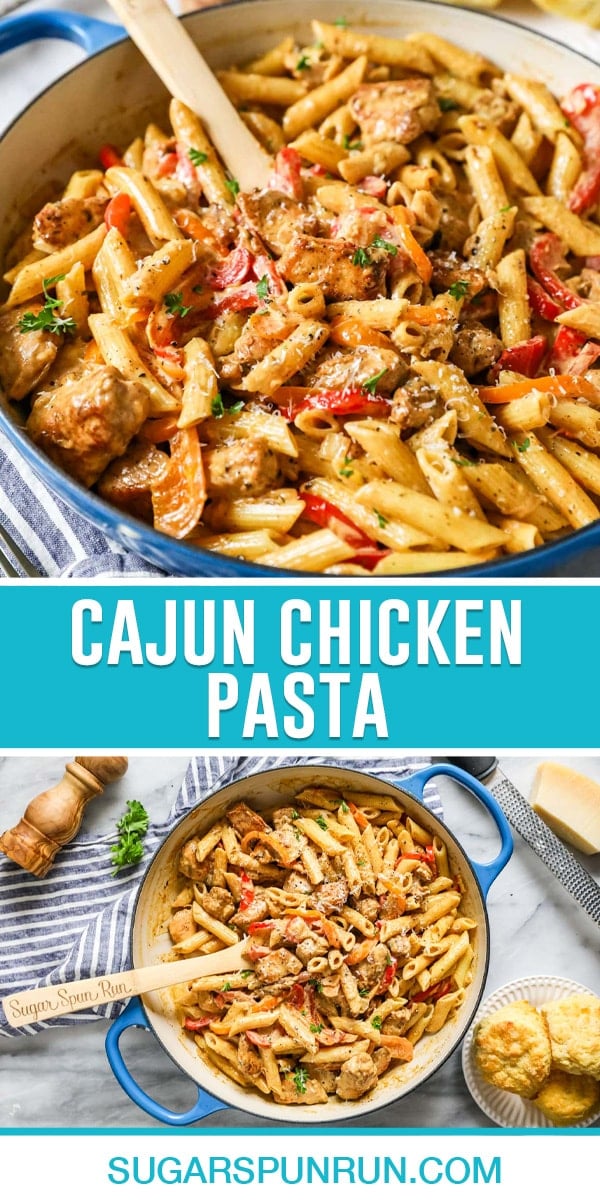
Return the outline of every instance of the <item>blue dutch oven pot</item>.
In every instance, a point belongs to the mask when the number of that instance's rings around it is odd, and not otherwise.
[[[258,808],[287,803],[304,787],[317,784],[351,791],[368,791],[395,797],[407,814],[446,841],[453,876],[458,873],[465,883],[464,912],[476,920],[473,975],[463,1004],[438,1034],[418,1042],[414,1062],[402,1065],[385,1075],[373,1093],[351,1104],[333,1098],[326,1104],[293,1108],[282,1106],[261,1094],[241,1087],[202,1061],[191,1038],[183,1033],[169,1000],[157,992],[132,1001],[110,1027],[106,1040],[107,1057],[117,1080],[130,1099],[154,1119],[173,1126],[187,1126],[224,1107],[234,1107],[259,1117],[305,1125],[327,1123],[363,1116],[406,1096],[438,1070],[459,1045],[473,1019],[483,993],[489,965],[490,935],[485,901],[489,889],[512,855],[513,840],[506,818],[494,797],[478,780],[460,768],[449,764],[430,765],[395,785],[353,769],[326,766],[278,767],[235,782],[219,790],[182,819],[155,854],[140,886],[132,923],[131,956],[134,967],[155,964],[172,945],[167,934],[159,932],[170,914],[169,902],[178,890],[177,859],[182,846],[191,836],[204,834],[232,804],[244,800]],[[488,863],[472,862],[449,828],[422,804],[426,784],[437,776],[448,776],[466,788],[489,811],[502,840],[498,854]],[[123,1033],[133,1026],[151,1031],[176,1064],[198,1084],[198,1098],[188,1112],[175,1113],[145,1092],[125,1064],[119,1045]]]
[[[0,226],[4,249],[19,228],[29,197],[56,194],[72,169],[94,161],[99,145],[106,140],[122,144],[143,129],[145,120],[166,110],[166,92],[120,27],[76,13],[43,10],[0,22],[0,53],[39,38],[62,38],[78,44],[89,57],[40,95],[11,126],[0,142],[0,172],[3,182]],[[600,68],[589,59],[504,19],[420,0],[378,0],[378,21],[389,31],[402,34],[434,23],[437,34],[477,47],[507,69],[530,75],[536,61],[543,64],[543,79],[559,94],[581,80],[600,82]],[[43,482],[71,507],[113,539],[171,573],[184,576],[247,577],[288,577],[297,574],[221,556],[171,539],[119,511],[77,483],[38,451],[21,428],[15,407],[0,401],[0,426]],[[304,0],[301,20],[295,21],[285,0],[243,0],[235,6],[209,8],[185,19],[211,65],[220,66],[259,54],[293,26],[295,32],[308,27],[311,17],[323,17],[321,0]],[[600,542],[600,521],[551,545],[452,574],[456,576],[525,576],[561,572]],[[338,9],[351,23],[364,21],[364,5],[354,0],[343,1]]]

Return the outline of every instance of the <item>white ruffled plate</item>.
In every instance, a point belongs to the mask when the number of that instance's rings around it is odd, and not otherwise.
[[[474,1050],[474,1034],[479,1021],[497,1011],[505,1005],[514,1001],[527,1000],[535,1007],[579,993],[591,992],[589,988],[569,979],[553,976],[532,976],[509,982],[489,995],[479,1007],[463,1044],[462,1063],[465,1080],[472,1097],[483,1112],[498,1125],[510,1128],[557,1128],[554,1124],[532,1103],[510,1092],[494,1087],[484,1079],[476,1064]],[[591,1116],[573,1126],[580,1128],[592,1125],[600,1116],[600,1104]]]

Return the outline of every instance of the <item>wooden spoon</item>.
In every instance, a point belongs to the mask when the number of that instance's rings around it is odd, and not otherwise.
[[[213,144],[231,174],[239,183],[243,191],[266,187],[272,168],[271,160],[246,126],[185,29],[163,0],[109,0],[110,4],[136,45],[172,95],[185,104],[200,117]]]
[[[9,1024],[15,1028],[79,1011],[116,1000],[125,1000],[137,995],[211,975],[234,971],[246,966],[244,955],[249,939],[245,938],[232,946],[209,955],[188,958],[182,961],[162,963],[98,977],[14,993],[3,1000],[4,1013]]]

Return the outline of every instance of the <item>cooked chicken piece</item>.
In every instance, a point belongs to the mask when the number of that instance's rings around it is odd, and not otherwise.
[[[388,948],[391,954],[401,959],[408,958],[411,952],[411,948],[410,939],[402,934],[389,939],[387,943]]]
[[[407,145],[425,133],[434,129],[440,120],[440,111],[430,79],[415,78],[361,85],[348,102],[350,110],[360,127],[363,140],[367,142],[391,141]]]
[[[48,251],[58,250],[79,240],[101,224],[108,198],[91,197],[86,199],[71,197],[46,204],[36,216],[33,223],[33,244],[36,249]]]
[[[461,192],[436,193],[441,206],[439,226],[439,249],[446,251],[455,251],[460,254],[464,252],[465,243],[472,233],[469,221],[470,213],[473,207],[473,200],[470,194]]]
[[[292,953],[286,949],[278,949],[264,957],[257,960],[255,967],[256,978],[259,983],[270,984],[289,975],[296,976],[302,971],[303,963]]]
[[[520,109],[518,104],[490,89],[485,89],[477,98],[473,104],[473,113],[488,120],[504,135],[510,137],[514,131],[518,118]]]
[[[261,832],[267,832],[269,827],[262,817],[258,813],[242,802],[241,802],[227,810],[227,818],[238,834],[242,838],[248,833],[252,831]]]
[[[376,1084],[378,1077],[376,1066],[370,1055],[363,1052],[359,1052],[348,1059],[342,1065],[336,1088],[336,1093],[342,1100],[356,1100]]]
[[[315,907],[327,916],[334,914],[339,914],[346,903],[348,896],[348,886],[344,877],[337,880],[323,883],[316,888],[314,893]]]
[[[370,897],[366,897],[357,901],[355,905],[357,909],[367,920],[374,921],[378,919],[379,913],[379,903],[377,899]]]
[[[262,897],[255,897],[243,911],[239,912],[232,918],[230,924],[246,932],[250,924],[257,921],[261,921],[267,917],[269,912],[268,905]]]
[[[308,1104],[323,1103],[327,1101],[327,1093],[322,1085],[316,1078],[306,1077],[301,1088],[297,1088],[293,1073],[284,1077],[282,1081],[281,1089],[277,1096],[278,1101],[283,1104]]]
[[[297,326],[300,319],[297,315],[278,308],[273,305],[266,310],[256,312],[249,318],[236,342],[234,352],[221,360],[220,371],[222,378],[231,383],[240,383],[243,366],[252,364],[262,359],[291,334]]]
[[[382,1032],[387,1035],[403,1035],[409,1024],[413,1016],[412,1005],[407,1006],[392,1013],[384,1019],[382,1026]]]
[[[242,1032],[238,1038],[237,1053],[238,1064],[240,1069],[244,1075],[251,1078],[257,1076],[261,1073],[262,1067],[261,1059],[257,1052],[253,1049],[251,1044],[245,1033]]]
[[[208,859],[201,863],[196,859],[196,849],[199,842],[199,838],[191,838],[183,847],[180,853],[178,867],[180,872],[187,877],[197,882],[203,882],[207,878],[210,868]]]
[[[382,919],[394,919],[401,915],[404,911],[404,900],[390,892],[386,892],[381,898],[380,911],[380,915]]]
[[[394,349],[366,346],[362,346],[349,350],[328,350],[303,372],[303,385],[312,388],[325,388],[342,389],[346,387],[360,387],[376,376],[381,376],[377,381],[376,388],[377,392],[389,394],[404,381],[407,375],[407,368],[401,355]]]
[[[40,303],[32,303],[11,309],[0,315],[0,383],[10,400],[20,400],[44,381],[57,355],[60,342],[59,336],[40,330],[20,331],[20,323],[26,311],[38,314],[41,308]]]
[[[448,291],[451,287],[460,292],[467,300],[472,298],[488,286],[488,280],[484,272],[472,266],[454,251],[434,251],[429,255],[433,268],[431,285],[434,292]]]
[[[98,366],[88,371],[79,381],[67,383],[52,390],[38,393],[27,423],[27,429],[33,440],[56,462],[79,481],[90,488],[95,483],[112,460],[123,455],[130,441],[139,431],[148,414],[151,400],[146,389],[136,382],[126,381],[114,367]]]
[[[378,1076],[384,1073],[388,1068],[392,1060],[392,1055],[387,1047],[379,1047],[373,1052],[372,1057]]]
[[[395,392],[390,413],[390,420],[399,425],[402,430],[415,430],[429,424],[445,412],[445,403],[437,390],[420,379],[413,379]]]
[[[324,940],[311,935],[300,942],[296,946],[295,953],[305,966],[307,965],[311,958],[328,952],[328,943]]]
[[[386,969],[389,964],[390,956],[386,946],[378,943],[363,962],[359,965],[356,971],[356,976],[359,981],[359,987],[371,989],[379,984]]]
[[[332,1069],[325,1067],[320,1067],[310,1066],[310,1079],[319,1083],[328,1095],[335,1094],[337,1082],[337,1073]]]
[[[278,456],[261,437],[248,437],[208,449],[204,453],[207,494],[209,498],[225,497],[229,499],[257,496],[275,485],[280,476],[280,466]]]
[[[238,197],[238,206],[246,223],[259,235],[266,246],[277,256],[282,255],[296,231],[315,232],[316,221],[298,201],[283,193],[273,190],[266,190],[261,192],[241,193]]]
[[[202,898],[202,907],[212,916],[216,919],[224,923],[228,922],[230,917],[233,916],[236,907],[228,890],[219,886],[215,886]]]
[[[313,890],[313,886],[310,882],[307,877],[299,872],[291,870],[287,876],[285,886],[288,891],[303,893],[309,895]]]
[[[124,456],[111,463],[98,482],[98,492],[105,499],[121,509],[151,523],[153,515],[151,486],[153,482],[163,477],[169,469],[169,456],[151,443],[140,439],[130,445]]]
[[[197,932],[197,925],[193,917],[191,908],[186,908],[180,910],[173,916],[168,925],[169,935],[174,943],[180,942]]]
[[[503,349],[503,343],[492,331],[478,321],[473,321],[461,325],[455,334],[453,347],[449,357],[465,373],[468,378],[479,374],[491,366],[501,356]]]
[[[384,252],[376,251],[370,252],[368,264],[362,265],[355,245],[340,239],[315,238],[302,234],[295,234],[278,263],[278,269],[281,276],[292,284],[303,283],[317,283],[323,290],[327,299],[334,301],[371,299],[383,294],[388,255]]]

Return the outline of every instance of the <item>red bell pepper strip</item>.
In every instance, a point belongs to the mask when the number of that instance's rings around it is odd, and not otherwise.
[[[273,919],[268,919],[263,921],[257,921],[250,924],[248,928],[248,933],[253,934],[261,931],[273,929],[275,923]]]
[[[272,1033],[263,1032],[259,1032],[255,1030],[245,1030],[248,1039],[252,1044],[263,1048],[267,1048],[271,1045],[272,1037]]]
[[[301,493],[305,507],[302,515],[321,527],[325,527],[330,529],[349,545],[361,550],[370,550],[377,551],[377,544],[357,526],[334,505],[309,491]]]
[[[214,296],[213,302],[203,310],[203,316],[208,320],[213,320],[223,312],[232,312],[259,307],[260,302],[257,294],[255,281],[251,280],[235,288]]]
[[[548,370],[572,376],[583,374],[590,368],[600,355],[600,344],[587,339],[586,335],[563,325],[557,334],[548,364]]]
[[[128,224],[131,214],[131,202],[129,196],[123,192],[118,192],[109,202],[105,210],[104,218],[107,229],[116,228],[124,236],[126,236]]]
[[[505,349],[494,365],[491,375],[495,378],[501,370],[505,370],[517,372],[532,379],[537,375],[548,349],[548,342],[546,337],[542,335],[537,335]]]
[[[563,310],[562,306],[553,299],[536,280],[528,276],[527,283],[528,298],[531,310],[536,316],[549,321],[554,321],[560,314]]]
[[[239,911],[242,912],[248,908],[255,898],[255,889],[253,881],[247,873],[242,870],[240,874],[241,889],[241,893],[239,905]]]
[[[275,159],[273,171],[267,185],[271,189],[282,192],[296,200],[302,200],[304,193],[301,171],[302,160],[300,154],[290,146],[286,146],[278,151]]]
[[[268,282],[270,295],[278,295],[287,294],[287,289],[284,281],[279,274],[277,268],[276,263],[266,255],[255,255],[253,267],[253,274],[259,282],[266,274]]]
[[[579,306],[583,302],[581,297],[571,290],[557,275],[556,270],[564,261],[563,249],[560,239],[553,233],[539,235],[534,241],[530,250],[530,261],[533,272],[539,282],[546,291],[566,309],[571,309]]]
[[[440,982],[423,991],[416,993],[411,996],[411,1001],[420,1002],[438,999],[445,995],[451,990],[452,984],[452,980],[448,979]]]
[[[114,166],[123,166],[123,159],[117,148],[110,144],[105,144],[100,147],[98,157],[101,165],[105,171]]]
[[[288,420],[294,420],[298,413],[306,410],[321,409],[343,416],[351,414],[369,416],[389,416],[390,401],[382,396],[371,396],[364,388],[349,386],[343,389],[325,388],[315,391],[299,389],[283,388],[274,394],[273,399]]]
[[[179,159],[177,151],[173,150],[169,151],[165,150],[160,156],[156,170],[156,174],[160,178],[172,175],[177,171]]]
[[[305,991],[303,986],[297,982],[295,982],[286,995],[287,1002],[297,1009],[302,1009],[306,1002]]]
[[[184,1028],[189,1031],[194,1032],[199,1031],[205,1028],[209,1025],[216,1019],[215,1015],[209,1015],[199,1018],[186,1017],[184,1021]]]
[[[198,178],[196,170],[189,156],[189,148],[181,143],[177,143],[176,158],[176,173],[177,177],[185,186],[189,190],[198,189]]]
[[[568,205],[571,211],[580,214],[594,206],[600,198],[600,87],[585,82],[577,86],[563,99],[561,107],[567,118],[583,138],[585,167],[569,197]]]
[[[393,959],[386,967],[379,986],[375,994],[381,994],[387,991],[397,972],[397,964],[395,959]]]
[[[245,247],[238,246],[228,255],[220,266],[211,272],[209,279],[209,283],[215,290],[220,291],[230,286],[243,283],[248,280],[253,264],[253,259],[251,254]]]
[[[364,177],[356,183],[356,189],[374,197],[379,200],[383,199],[386,195],[388,187],[386,180],[374,175],[370,175]]]

